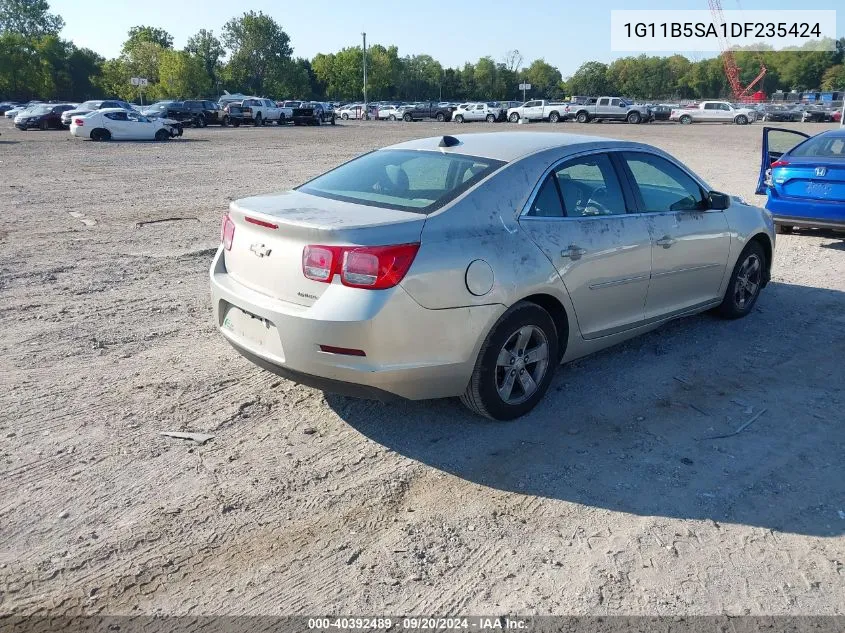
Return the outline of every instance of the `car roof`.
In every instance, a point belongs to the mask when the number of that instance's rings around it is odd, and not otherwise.
[[[584,144],[593,144],[597,142],[624,143],[615,139],[578,134],[545,132],[539,133],[514,131],[453,135],[460,143],[448,148],[449,152],[510,162],[516,159],[548,149],[559,147],[571,147]],[[446,150],[438,146],[443,136],[438,136],[404,142],[383,149]]]

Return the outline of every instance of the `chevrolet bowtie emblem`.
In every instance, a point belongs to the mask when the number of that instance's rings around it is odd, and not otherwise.
[[[815,175],[818,177],[823,177],[825,176],[827,171],[826,167],[822,166],[820,166],[815,168]]]
[[[256,243],[251,245],[249,250],[259,257],[262,258],[270,255],[271,249],[266,247],[264,244]]]

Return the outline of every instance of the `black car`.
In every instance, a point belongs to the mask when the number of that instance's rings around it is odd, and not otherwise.
[[[160,118],[173,120],[178,122],[184,126],[195,124],[195,114],[184,108],[182,102],[178,101],[164,100],[155,103],[143,109],[142,114],[147,117],[152,119],[156,119]]]
[[[227,103],[223,109],[227,123],[232,125],[234,127],[238,127],[246,122],[246,117],[243,111],[243,107],[240,102],[231,101]]]
[[[43,130],[52,129],[62,129],[62,113],[72,110],[77,106],[69,104],[44,104],[35,107],[19,115],[15,120],[15,127],[21,130],[26,130],[34,128]]]
[[[671,112],[673,108],[668,105],[659,104],[661,105],[655,105],[650,107],[652,115],[652,120],[657,121],[668,121],[670,118]]]
[[[300,107],[293,108],[292,117],[294,125],[320,125],[324,123],[329,123],[334,126],[336,121],[334,109],[328,103],[314,102],[302,102]]]
[[[229,124],[229,119],[223,107],[218,103],[208,100],[186,100],[182,102],[182,106],[185,111],[191,114],[193,123],[197,127],[204,127],[208,125],[213,124],[225,126]]]
[[[804,122],[828,122],[832,121],[832,111],[831,111],[819,106],[812,106],[807,108],[803,111],[801,120]]]
[[[453,113],[456,107],[451,105],[446,106],[442,106],[435,102],[425,102],[403,107],[400,112],[403,120],[407,122],[429,119],[435,120],[439,122],[450,121]]]
[[[760,115],[764,121],[771,122],[796,122],[802,120],[802,110],[797,108],[792,108],[781,105],[773,105],[764,106]]]
[[[18,108],[21,104],[10,102],[2,102],[0,105],[0,114],[5,114],[7,111]]]

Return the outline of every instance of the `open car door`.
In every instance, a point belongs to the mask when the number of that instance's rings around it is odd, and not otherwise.
[[[763,127],[763,134],[761,164],[757,186],[755,193],[760,195],[765,194],[768,182],[768,177],[773,163],[779,160],[781,156],[797,145],[810,137],[810,135],[794,130],[779,128]]]

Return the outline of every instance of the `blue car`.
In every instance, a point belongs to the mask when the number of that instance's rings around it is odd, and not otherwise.
[[[793,130],[763,127],[762,163],[756,193],[767,195],[766,209],[772,213],[778,233],[791,233],[794,227],[836,229],[845,230],[845,128],[823,132],[814,136]]]

